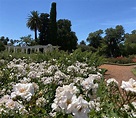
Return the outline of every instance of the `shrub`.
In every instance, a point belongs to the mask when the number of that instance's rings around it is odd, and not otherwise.
[[[97,53],[93,53],[88,51],[83,51],[83,53],[81,49],[78,49],[76,50],[72,53],[67,52],[58,50],[55,50],[51,52],[43,53],[34,53],[30,54],[20,53],[9,53],[5,51],[1,53],[0,58],[1,59],[9,60],[9,61],[15,58],[17,59],[21,58],[21,59],[25,58],[31,61],[37,62],[41,62],[46,60],[47,61],[51,61],[49,60],[55,59],[59,61],[61,63],[65,63],[63,64],[69,65],[77,61],[84,62],[90,65],[97,66],[101,65],[104,61],[104,58],[103,57],[98,55]],[[8,56],[11,55],[10,57]]]
[[[0,52],[5,50],[5,48],[4,44],[0,41]]]
[[[108,63],[112,63],[123,64],[133,63],[133,60],[132,59],[128,57],[129,58],[125,57],[119,57],[115,58],[108,58],[107,61]]]
[[[21,118],[76,118],[102,118],[106,117],[111,118],[113,117],[118,118],[128,118],[135,117],[136,113],[136,103],[134,102],[136,99],[136,92],[135,88],[136,82],[132,77],[127,83],[123,81],[121,86],[119,86],[117,81],[112,78],[108,81],[104,80],[102,73],[106,71],[96,68],[100,63],[101,65],[102,57],[99,57],[97,53],[83,52],[79,49],[70,54],[66,52],[57,51],[49,52],[45,54],[20,54],[13,53],[11,56],[7,53],[2,53],[2,58],[5,60],[1,60],[0,73],[0,85],[1,83],[0,92],[0,117],[3,118]]]

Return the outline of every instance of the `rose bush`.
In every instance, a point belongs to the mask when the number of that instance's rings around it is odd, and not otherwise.
[[[2,117],[31,118],[29,117],[38,118],[52,118],[50,117],[59,118],[95,118],[99,117],[106,118],[111,118],[113,117],[118,118],[131,117],[135,117],[136,113],[136,105],[135,101],[136,99],[135,84],[136,80],[131,79],[127,82],[122,82],[121,88],[117,81],[113,78],[106,81],[103,77],[103,71],[97,68],[99,62],[99,57],[86,52],[76,51],[69,55],[65,53],[60,53],[57,56],[55,52],[49,54],[53,57],[52,58],[40,59],[35,62],[33,56],[28,58],[16,58],[4,61],[2,66],[0,68],[0,104],[0,116]],[[44,58],[43,54],[40,56]],[[14,57],[13,55],[9,58]]]
[[[22,98],[28,100],[26,101],[30,101],[31,98],[34,93],[34,88],[32,83],[28,83],[24,84],[20,83],[15,84],[17,85],[13,85],[13,92],[11,93],[11,97],[12,99],[18,96],[21,96]]]

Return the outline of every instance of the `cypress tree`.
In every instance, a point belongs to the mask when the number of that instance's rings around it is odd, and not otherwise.
[[[49,43],[53,44],[51,45],[56,45],[57,43],[57,26],[56,19],[57,15],[56,8],[56,4],[54,1],[51,6],[50,17],[50,39]]]

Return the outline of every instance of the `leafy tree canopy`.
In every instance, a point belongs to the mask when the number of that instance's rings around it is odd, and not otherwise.
[[[108,56],[109,55],[110,56],[114,56],[115,57],[120,55],[119,45],[123,40],[124,42],[125,37],[124,39],[125,33],[123,26],[119,25],[117,25],[114,30],[114,28],[107,28],[105,31],[106,34],[105,39],[107,43],[109,52]]]
[[[9,38],[7,36],[6,39],[3,35],[2,37],[1,35],[0,40],[4,45],[7,45],[8,44]]]
[[[125,39],[125,44],[128,43],[126,44],[131,43],[136,43],[136,30],[134,30],[130,33],[132,34],[128,34],[128,32],[125,36],[126,40]]]
[[[122,41],[124,40],[125,31],[124,30],[123,26],[119,25],[117,25],[115,29],[111,28],[107,28],[105,31],[106,34],[105,39],[110,43],[114,42],[113,43],[115,42],[117,44],[118,44]]]
[[[36,11],[32,11],[29,13],[31,13],[28,17],[28,19],[27,24],[26,24],[28,28],[30,28],[31,31],[32,29],[35,33],[35,39],[37,39],[37,31],[39,28],[40,22],[39,13]]]
[[[83,39],[80,43],[80,45],[86,45],[86,43]]]
[[[0,41],[0,52],[5,50],[5,47],[1,40]]]
[[[20,37],[21,41],[20,39],[20,45],[27,46],[29,46],[31,44],[32,40],[31,35],[26,36]]]
[[[100,41],[102,40],[102,36],[101,35],[103,34],[103,30],[100,29],[100,30],[90,33],[86,40],[89,42],[89,45],[95,47],[93,48],[98,48],[100,45]]]
[[[58,19],[57,26],[58,26],[57,39],[58,43],[57,41],[57,45],[61,46],[60,49],[64,50],[73,51],[71,50],[76,49],[77,44],[77,40],[78,40],[75,34],[75,32],[71,31],[71,25],[72,27],[71,23],[72,22],[66,19],[60,19],[59,21]]]

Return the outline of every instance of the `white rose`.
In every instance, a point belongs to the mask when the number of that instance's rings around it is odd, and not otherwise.
[[[24,84],[19,83],[15,85],[13,85],[13,92],[11,94],[11,98],[15,98],[17,96],[21,96],[22,98],[28,100],[26,101],[30,101],[31,97],[34,93],[34,88],[32,83],[28,83]]]
[[[118,85],[118,81],[117,81],[113,78],[111,78],[107,80],[107,86],[108,86],[112,83],[114,83]]]
[[[131,79],[128,80],[130,81],[124,82],[126,81],[122,81],[122,83],[121,88],[127,91],[128,93],[128,91],[136,93],[136,79],[135,81],[132,77]]]
[[[68,110],[70,112],[74,115],[74,118],[88,118],[88,115],[86,114],[88,114],[90,110],[88,106],[89,106],[88,102],[81,97],[83,96],[79,96],[78,98],[73,100],[71,104],[69,105]]]

